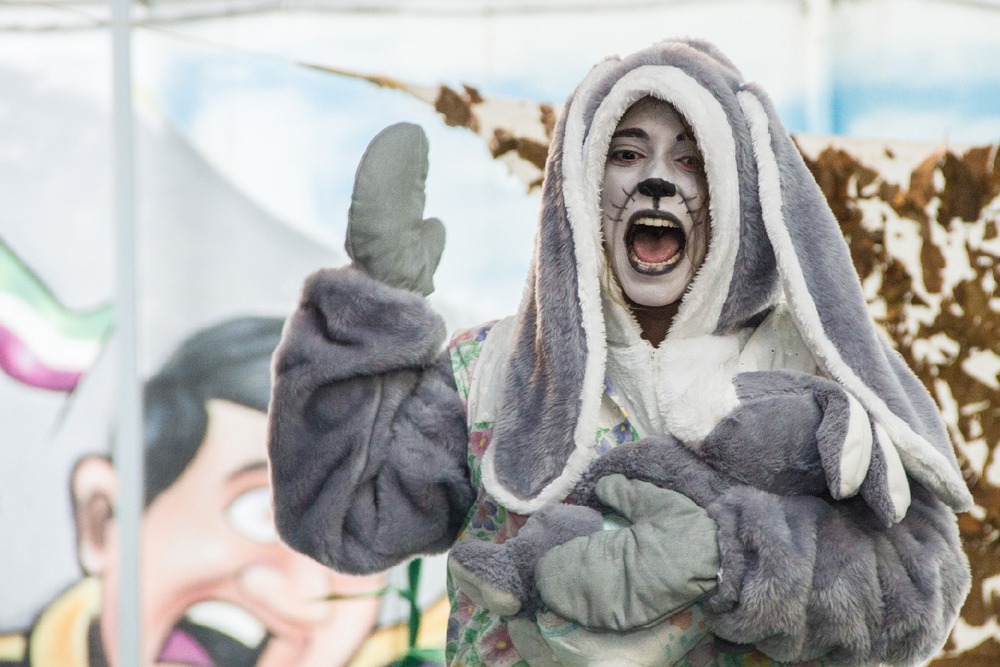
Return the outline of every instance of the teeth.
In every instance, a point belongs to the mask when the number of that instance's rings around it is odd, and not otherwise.
[[[258,647],[267,634],[266,628],[251,614],[241,607],[230,603],[219,601],[205,601],[192,606],[187,612],[186,617],[192,622],[201,626],[213,629],[235,639],[251,649]]]
[[[682,253],[677,253],[676,255],[662,263],[651,263],[645,262],[632,255],[631,258],[634,263],[642,269],[647,270],[657,270],[677,263],[680,261]]]
[[[639,225],[643,225],[653,227],[680,228],[678,224],[670,220],[659,218],[641,218],[636,220],[634,224]]]

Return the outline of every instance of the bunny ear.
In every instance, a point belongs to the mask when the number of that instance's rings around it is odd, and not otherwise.
[[[749,127],[759,175],[759,193],[765,228],[776,258],[780,280],[799,331],[822,370],[856,397],[874,418],[883,446],[894,448],[907,472],[957,511],[966,511],[972,504],[972,498],[961,476],[948,437],[941,426],[931,397],[908,368],[893,357],[895,353],[884,344],[867,311],[860,284],[840,228],[816,182],[784,128],[766,94],[750,84],[737,94]],[[889,485],[906,485],[905,475],[888,476]],[[909,498],[902,488],[889,490],[895,498]],[[892,513],[898,521],[906,507],[894,507]]]
[[[497,417],[492,442],[482,461],[483,484],[492,496],[510,510],[526,514],[565,497],[593,457],[591,451],[577,444],[574,427],[580,431],[581,414],[596,413],[601,391],[593,385],[603,382],[603,355],[588,355],[588,348],[600,344],[600,337],[587,330],[587,324],[600,321],[599,309],[588,316],[580,309],[588,307],[579,295],[577,245],[561,189],[564,176],[563,144],[566,140],[581,144],[579,123],[567,123],[568,112],[557,122],[545,178],[542,218],[536,240],[535,259],[510,345],[512,351],[506,364],[502,399],[504,410]],[[584,418],[585,428],[596,429]],[[573,110],[573,98],[567,106]]]

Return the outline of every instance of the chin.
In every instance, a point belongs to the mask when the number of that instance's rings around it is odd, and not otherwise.
[[[681,277],[672,275],[652,277],[645,275],[634,273],[623,280],[618,280],[623,292],[629,301],[635,305],[653,308],[669,306],[681,300],[689,282],[684,280],[682,285],[673,284],[679,281],[669,279]]]

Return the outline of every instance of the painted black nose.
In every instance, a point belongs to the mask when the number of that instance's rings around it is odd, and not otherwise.
[[[650,178],[644,180],[638,184],[637,189],[640,194],[647,197],[659,198],[664,197],[673,197],[676,193],[676,186],[668,181],[658,178]]]

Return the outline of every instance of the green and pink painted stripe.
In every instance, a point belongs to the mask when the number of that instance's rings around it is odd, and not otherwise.
[[[30,386],[56,391],[71,392],[86,372],[94,365],[113,327],[113,308],[109,305],[101,306],[86,312],[74,312],[62,306],[47,287],[22,260],[0,241],[0,369],[13,378]]]

